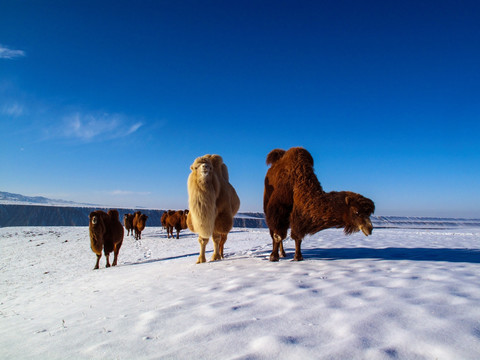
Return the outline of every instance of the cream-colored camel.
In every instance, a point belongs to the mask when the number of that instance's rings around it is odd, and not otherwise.
[[[211,236],[214,243],[214,252],[212,256],[211,261],[219,260],[223,258],[223,251],[227,236],[233,225],[233,219],[239,208],[240,202],[235,190],[229,182],[228,170],[221,156],[217,155],[206,155],[197,158],[191,166],[191,173],[188,180],[189,207],[190,211],[188,215],[187,222],[189,229],[199,235],[200,253],[197,263],[206,263],[205,248]]]

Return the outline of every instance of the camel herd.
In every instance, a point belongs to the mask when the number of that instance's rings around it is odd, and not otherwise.
[[[274,149],[267,156],[266,163],[270,166],[265,177],[264,194],[264,208],[265,218],[272,240],[272,251],[269,261],[279,261],[279,257],[286,257],[282,242],[287,236],[288,229],[291,228],[291,237],[295,242],[295,261],[302,261],[301,244],[304,236],[329,228],[343,228],[346,235],[361,231],[367,236],[372,233],[373,228],[370,218],[375,209],[373,201],[359,194],[347,191],[335,192],[325,192],[315,174],[312,155],[304,148],[295,147],[288,150]],[[161,222],[167,233],[168,238],[173,237],[173,228],[177,231],[176,237],[178,240],[180,231],[188,228],[197,235],[201,250],[196,264],[206,262],[205,251],[208,242],[211,237],[215,248],[210,261],[222,260],[224,256],[224,247],[228,234],[233,226],[233,220],[240,206],[240,200],[234,188],[229,181],[228,169],[220,155],[205,155],[195,159],[190,168],[191,172],[187,180],[189,210],[168,210],[162,215]],[[103,249],[106,259],[106,267],[110,267],[109,254],[114,251],[114,259],[112,266],[116,266],[119,251],[124,237],[124,230],[117,210],[109,210],[108,213],[99,210],[90,213],[89,230],[92,250],[97,256],[95,269],[99,269],[99,262]],[[147,216],[138,211],[133,214],[124,214],[124,225],[128,235],[134,235],[136,240],[141,239],[141,233],[145,228]]]

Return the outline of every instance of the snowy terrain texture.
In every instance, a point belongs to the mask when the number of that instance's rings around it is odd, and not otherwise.
[[[271,245],[267,229],[233,228],[226,245],[225,260],[196,265],[199,246],[194,234],[183,230],[180,239],[167,239],[165,230],[159,227],[147,227],[139,241],[126,236],[119,257],[119,266],[106,269],[103,256],[100,269],[94,271],[95,255],[90,251],[88,227],[5,227],[0,230],[0,359],[480,359],[480,228],[462,225],[454,228],[432,229],[379,228],[368,238],[359,233],[346,237],[341,230],[325,230],[303,241],[304,262],[292,262],[294,245],[291,239],[286,241],[287,258],[274,263],[268,261]],[[212,243],[207,247],[211,256]]]

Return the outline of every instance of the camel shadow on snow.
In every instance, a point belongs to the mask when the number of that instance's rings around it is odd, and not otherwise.
[[[360,247],[361,248],[329,248],[305,249],[303,252],[305,260],[341,260],[362,259],[385,260],[398,260],[452,262],[480,263],[480,249],[452,248],[401,248],[397,247],[379,248],[380,249]],[[288,253],[293,251],[289,249],[287,252],[288,259]]]

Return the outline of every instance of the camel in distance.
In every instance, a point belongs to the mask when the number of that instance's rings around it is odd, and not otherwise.
[[[163,219],[162,226],[164,223],[167,230],[167,238],[174,237],[173,233],[173,229],[177,230],[176,231],[176,239],[180,239],[179,238],[180,231],[188,228],[187,223],[187,217],[189,212],[188,208],[184,210],[170,210],[163,214],[167,214]]]
[[[119,252],[123,241],[124,233],[123,227],[119,219],[119,215],[118,211],[113,209],[106,212],[99,210],[90,213],[89,218],[89,229],[91,249],[97,256],[96,263],[94,269],[99,269],[99,262],[102,255],[102,250],[103,248],[106,259],[106,268],[110,267],[109,255],[113,250],[114,254],[114,258],[112,266],[116,266]]]
[[[264,196],[264,211],[267,224],[269,228],[273,246],[269,261],[279,261],[280,254],[284,258],[283,241],[287,236],[287,231],[291,227],[291,236],[295,241],[295,251],[294,260],[299,261],[303,260],[300,246],[305,235],[315,233],[328,228],[343,228],[346,235],[361,231],[367,236],[371,235],[373,228],[370,218],[375,209],[373,201],[359,194],[350,191],[328,192],[324,191],[314,172],[312,155],[305,149],[300,147],[295,147],[288,150],[274,149],[267,156],[266,163],[270,166],[265,177]]]
[[[134,214],[133,223],[134,236],[135,240],[137,240],[141,239],[141,232],[145,229],[146,225],[146,220],[147,222],[148,216],[144,214],[143,215],[140,211],[136,211]]]

